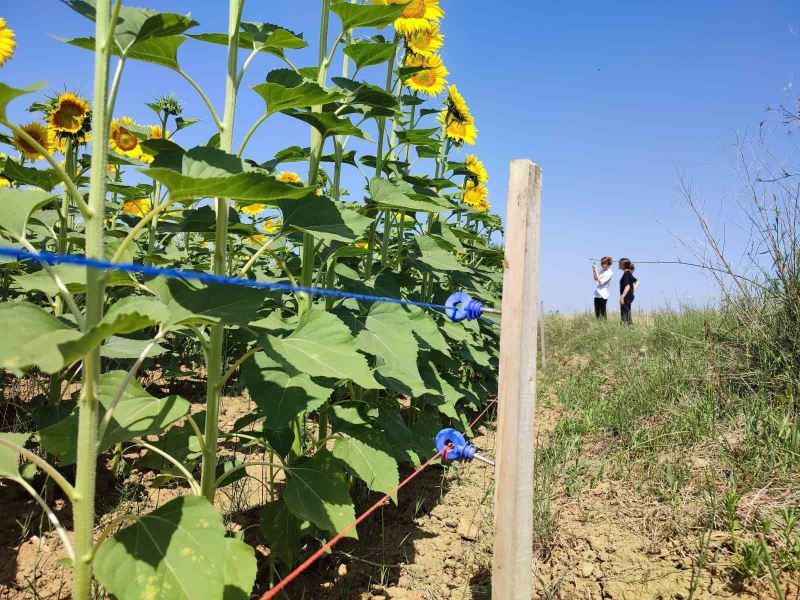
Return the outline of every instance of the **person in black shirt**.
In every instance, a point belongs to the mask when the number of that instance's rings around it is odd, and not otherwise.
[[[622,323],[626,325],[632,325],[632,320],[631,311],[633,302],[635,298],[635,292],[638,287],[638,279],[632,274],[635,268],[632,262],[628,258],[624,258],[619,260],[619,267],[623,272],[620,282],[620,294],[621,316]]]

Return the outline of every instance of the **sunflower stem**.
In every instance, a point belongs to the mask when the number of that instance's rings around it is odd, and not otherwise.
[[[91,590],[97,453],[98,401],[100,370],[100,349],[98,344],[83,360],[83,384],[78,404],[79,412],[75,496],[73,503],[75,538],[75,550],[73,596],[74,600],[88,600]],[[95,63],[93,97],[94,101],[92,154],[89,202],[86,212],[86,256],[91,259],[104,259],[104,208],[105,202],[108,126],[107,104],[109,63],[115,22],[111,19],[111,0],[97,0],[96,8]],[[90,328],[98,324],[103,317],[104,297],[104,274],[98,270],[86,269],[86,327]]]
[[[201,493],[213,504],[216,490],[216,482],[219,406],[221,392],[222,366],[224,361],[223,350],[225,335],[225,326],[221,323],[210,326],[209,350],[207,354],[207,415],[205,425],[205,448],[203,452],[201,472]],[[229,154],[232,150],[237,96],[237,85],[239,54],[239,28],[244,4],[244,0],[229,0],[228,59],[224,119],[221,130],[220,148]],[[225,275],[227,271],[228,211],[229,200],[225,198],[217,198],[215,207],[216,211],[216,233],[213,272],[217,275]]]
[[[199,84],[187,73],[184,70],[180,69],[176,72],[183,77],[197,92],[207,107],[217,129],[222,133],[224,126],[212,102]],[[238,29],[237,31],[237,39],[238,37]]]

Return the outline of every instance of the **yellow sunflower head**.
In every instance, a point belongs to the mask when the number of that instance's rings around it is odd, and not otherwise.
[[[115,152],[134,158],[139,159],[142,153],[140,145],[140,139],[132,129],[137,125],[127,116],[111,122],[109,136],[109,146]]]
[[[265,244],[267,240],[266,236],[262,234],[255,234],[251,236],[250,235],[250,240],[254,243],[260,246],[261,245]]]
[[[440,50],[443,45],[444,36],[441,35],[439,25],[435,22],[429,21],[427,26],[412,33],[406,34],[405,38],[408,49],[415,54],[422,56],[431,56]]]
[[[449,74],[440,57],[436,55],[429,56],[411,55],[407,56],[404,67],[423,69],[405,80],[404,84],[409,88],[414,91],[420,92],[430,96],[435,96],[441,93],[445,89],[446,83],[445,77]]]
[[[241,211],[245,213],[250,215],[255,216],[261,213],[265,210],[266,206],[263,204],[249,204],[245,205],[240,205]]]
[[[268,218],[263,224],[263,229],[267,234],[271,234],[279,231],[282,226],[282,222],[272,218]]]
[[[47,127],[40,123],[36,122],[32,122],[20,128],[24,131],[32,138],[45,150],[49,153],[52,153],[53,141],[53,137]],[[15,134],[13,141],[13,145],[29,160],[36,161],[45,157],[39,150],[33,146],[26,140]]]
[[[487,183],[489,179],[487,171],[484,164],[474,155],[471,154],[466,157],[466,165],[468,170],[472,173],[479,183]]]
[[[0,176],[0,189],[11,186],[11,182],[6,178],[4,176]]]
[[[139,217],[144,217],[151,211],[152,203],[150,199],[144,198],[127,201],[123,204],[122,211],[126,214]]]
[[[360,241],[355,244],[358,248],[367,249],[369,245],[368,242],[364,241]]]
[[[162,139],[164,136],[161,126],[157,125],[150,125],[149,130],[148,139]]]
[[[484,205],[488,206],[487,197],[488,199],[488,189],[482,184],[472,181],[468,181],[465,187],[463,197],[465,203],[471,207],[477,210]]]
[[[279,173],[277,177],[278,180],[284,183],[297,184],[302,183],[302,179],[300,177],[297,173],[286,171],[282,171],[284,172]]]
[[[474,123],[474,118],[464,98],[458,90],[456,85],[451,85],[448,89],[448,96],[446,102],[446,106],[447,110],[453,119],[463,122],[467,122]]]
[[[401,15],[395,22],[395,27],[398,32],[405,33],[413,33],[427,26],[430,21],[435,21],[441,19],[445,14],[443,9],[439,5],[440,0],[371,0],[376,4],[388,5],[393,4],[406,4],[406,7]]]
[[[14,31],[7,27],[7,21],[0,16],[0,68],[13,56],[16,45]]]
[[[443,111],[439,116],[439,121],[446,124],[446,136],[459,147],[465,143],[472,145],[476,144],[478,130],[474,124],[469,122],[461,122],[454,119],[448,115],[447,111]]]
[[[90,118],[90,105],[88,101],[79,97],[71,92],[64,92],[54,99],[51,108],[48,113],[48,123],[51,129],[60,134],[77,134],[84,126],[85,121]]]

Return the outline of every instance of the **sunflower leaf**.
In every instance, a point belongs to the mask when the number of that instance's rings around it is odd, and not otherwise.
[[[265,100],[267,107],[267,116],[275,113],[294,108],[306,108],[335,102],[342,98],[341,94],[324,89],[316,83],[304,81],[296,85],[283,85],[279,83],[268,82],[253,87],[254,91]]]
[[[20,476],[19,469],[20,458],[18,454],[6,446],[0,445],[0,478],[16,478]],[[19,446],[24,446],[31,435],[27,433],[4,433],[0,435],[0,439],[10,442]]]
[[[126,54],[128,58],[159,65],[178,71],[180,67],[177,55],[180,46],[185,42],[185,38],[181,36],[170,36],[145,40],[134,45]],[[92,51],[95,51],[95,39],[91,36],[71,39],[58,38],[62,41],[73,46]],[[111,50],[115,56],[120,56],[122,52],[115,44]]]
[[[326,240],[348,242],[355,240],[367,229],[373,220],[344,203],[338,203],[326,197],[311,196],[302,200],[280,203],[284,224],[287,227],[314,234],[319,239]]]
[[[61,178],[53,169],[42,170],[23,166],[13,160],[7,159],[0,163],[2,165],[2,174],[13,182],[36,187],[51,193],[58,185],[62,184]]]
[[[439,213],[449,209],[448,207],[440,205],[431,200],[425,201],[411,198],[407,195],[391,182],[383,178],[375,177],[370,182],[370,194],[373,201],[379,208],[412,211],[421,211],[435,213]]]
[[[49,193],[37,190],[24,190],[8,188],[1,188],[0,193],[0,228],[17,237],[24,237],[30,216],[34,211],[47,203],[53,196]]]
[[[154,599],[191,600],[199,598],[224,598],[227,585],[239,586],[244,583],[244,577],[235,577],[231,580],[226,558],[231,556],[222,518],[204,496],[188,496],[174,499],[150,513],[139,516],[133,524],[120,530],[99,547],[95,562],[97,580],[118,600],[132,600],[145,597]]]
[[[287,49],[301,49],[308,46],[302,35],[273,24],[254,22],[242,22],[239,37],[239,48],[247,50],[253,50],[270,54],[283,58]],[[227,33],[208,33],[189,35],[191,38],[208,43],[226,46],[229,44]]]
[[[363,139],[368,139],[367,135],[360,129],[353,125],[349,119],[344,118],[340,118],[331,113],[320,113],[290,109],[283,112],[284,114],[305,122],[313,127],[325,138],[335,135],[347,135],[357,137]]]
[[[406,8],[405,4],[375,5],[357,5],[344,2],[340,2],[331,6],[331,11],[335,13],[342,21],[342,27],[345,32],[354,28],[367,27],[383,28],[393,23],[396,19],[400,17]]]
[[[392,59],[396,51],[397,45],[393,43],[381,42],[368,42],[364,41],[351,44],[344,48],[344,53],[351,58],[359,69],[384,63]]]
[[[0,82],[0,120],[7,120],[6,110],[9,103],[17,98],[25,95],[34,93],[46,87],[46,84],[42,83],[35,84],[27,88],[17,89]]]
[[[387,494],[399,484],[399,476],[397,462],[392,456],[385,451],[385,440],[375,433],[365,432],[355,437],[341,437],[336,439],[332,452],[333,456],[342,462],[350,472],[364,481],[370,490]],[[396,493],[392,496],[396,503],[397,499]]]
[[[254,167],[237,157],[218,149],[201,146],[192,149],[183,154],[167,152],[158,155],[150,169],[141,169],[142,173],[164,184],[169,189],[172,200],[191,200],[212,197],[226,197],[241,201],[247,201],[273,205],[279,200],[298,199],[313,193],[313,189],[284,183],[260,169]]]

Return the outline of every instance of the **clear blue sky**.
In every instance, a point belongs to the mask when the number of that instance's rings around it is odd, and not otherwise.
[[[697,238],[697,227],[680,202],[675,165],[685,169],[712,206],[731,186],[726,155],[737,132],[755,131],[767,107],[785,101],[785,88],[799,69],[800,41],[790,30],[800,27],[800,8],[796,1],[680,0],[669,3],[621,1],[609,3],[588,2],[443,0],[444,59],[455,82],[471,103],[481,132],[474,151],[488,164],[493,205],[503,215],[509,160],[528,156],[544,168],[544,200],[542,295],[549,310],[574,311],[591,306],[592,286],[588,257],[622,253],[639,260],[690,257],[676,237]],[[91,54],[59,43],[54,37],[90,36],[92,25],[56,0],[4,2],[0,14],[18,34],[18,54],[0,72],[0,81],[19,86],[45,80],[53,90],[76,89],[87,94],[91,91]],[[185,101],[188,116],[206,117],[203,106],[179,76],[153,65],[129,64],[116,111],[147,123],[152,113],[142,104],[160,93],[175,92]],[[640,307],[706,301],[714,294],[702,273],[681,267],[643,265],[636,271],[643,283],[639,297]],[[313,47],[295,56],[298,66],[315,63],[319,0],[246,0],[246,20],[273,22],[304,34]],[[224,48],[188,42],[182,51],[181,64],[205,87],[217,104],[223,99]],[[222,0],[138,0],[134,4],[171,12],[190,12],[201,24],[196,31],[225,31],[228,5]],[[256,158],[267,160],[279,149],[294,144],[307,145],[307,128],[279,115],[263,129],[252,147]],[[262,110],[263,102],[245,87],[237,126],[240,137]],[[276,58],[258,58],[246,81],[252,86],[279,65]],[[203,126],[187,132],[181,143],[199,143],[212,133],[207,119]],[[351,191],[359,193],[357,179],[352,179]]]

